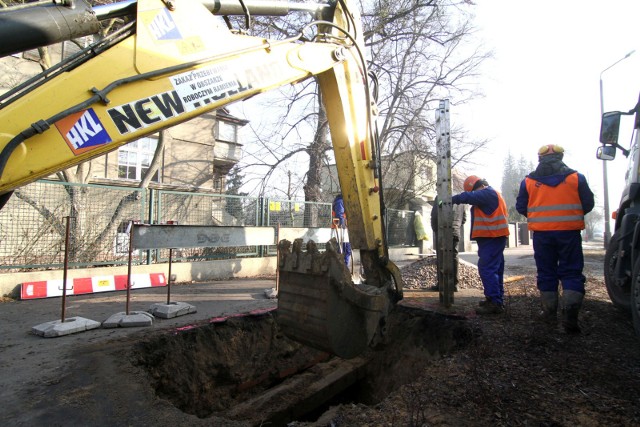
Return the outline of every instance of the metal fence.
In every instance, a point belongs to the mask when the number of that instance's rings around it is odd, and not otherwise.
[[[415,215],[413,211],[391,209],[387,209],[387,228],[388,246],[415,246],[418,244],[414,227],[414,219]]]
[[[59,267],[64,261],[66,218],[70,218],[69,266],[92,266],[126,263],[128,258],[128,237],[126,230],[129,220],[144,220],[147,203],[145,190],[131,188],[72,184],[49,181],[40,181],[16,190],[8,202],[0,212],[0,267],[4,269],[33,269]]]
[[[70,220],[69,263],[70,268],[126,264],[128,260],[129,240],[128,232],[131,221],[158,224],[172,222],[183,225],[305,227],[329,227],[331,223],[331,204],[216,194],[194,193],[85,184],[75,184],[44,180],[19,188],[0,212],[0,269],[12,271],[57,268],[62,268],[64,260],[66,220]],[[253,247],[174,249],[174,260],[202,260],[271,255],[275,254],[275,246]],[[388,210],[388,228],[389,244],[393,246],[414,245],[413,211]],[[134,264],[167,262],[169,250],[134,251]]]
[[[259,198],[242,196],[181,192],[159,190],[152,193],[152,204],[157,215],[150,215],[154,219],[153,223],[161,224],[171,221],[180,225],[240,226],[254,226],[261,225],[261,209],[262,203]],[[216,247],[181,249],[173,251],[176,260],[186,260],[190,261],[232,258],[246,256],[255,256],[260,255],[261,251],[259,247],[249,246],[247,247]],[[168,260],[169,250],[154,251],[153,257],[158,263]]]

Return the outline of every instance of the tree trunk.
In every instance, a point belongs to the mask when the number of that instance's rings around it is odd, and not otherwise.
[[[309,159],[309,168],[307,176],[307,181],[304,187],[305,201],[310,202],[318,202],[322,201],[322,192],[321,188],[322,170],[325,153],[329,148],[326,111],[320,95],[318,98],[318,119],[317,126],[314,138],[308,149]],[[320,226],[317,222],[318,213],[316,208],[309,208],[309,205],[305,212],[305,226]]]

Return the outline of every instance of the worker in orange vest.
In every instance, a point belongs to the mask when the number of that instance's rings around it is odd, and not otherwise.
[[[578,315],[584,298],[586,278],[583,274],[584,261],[582,247],[581,230],[585,229],[584,216],[594,208],[594,197],[585,176],[566,166],[563,161],[564,150],[560,145],[548,144],[541,147],[538,152],[539,163],[536,170],[527,175],[521,183],[516,202],[516,210],[527,218],[528,228],[533,231],[533,242],[534,254],[537,270],[537,286],[540,292],[542,308],[542,320],[555,327],[557,325],[558,287],[561,281],[563,291],[562,324],[567,333],[579,333]]]
[[[465,191],[452,197],[453,204],[469,204],[473,206],[471,213],[471,239],[476,241],[478,248],[478,271],[483,284],[485,300],[480,302],[476,313],[482,315],[503,313],[504,309],[504,251],[509,233],[508,224],[508,214],[505,202],[500,193],[490,187],[486,180],[473,175],[465,179],[463,186]]]

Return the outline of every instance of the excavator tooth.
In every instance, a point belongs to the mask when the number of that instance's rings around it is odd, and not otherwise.
[[[316,242],[312,240],[309,240],[307,243],[307,253],[312,254],[318,254],[319,252]]]

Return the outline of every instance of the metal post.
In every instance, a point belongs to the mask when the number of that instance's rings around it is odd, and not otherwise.
[[[133,229],[133,221],[130,221],[129,245],[129,253],[128,266],[127,283],[126,304],[126,308],[125,313],[128,317],[129,313],[130,298],[131,278],[132,267],[133,247],[133,238],[134,234]]]
[[[604,226],[605,226],[604,233],[604,248],[607,248],[611,237],[610,224],[609,199],[608,194],[608,184],[607,161],[603,159],[602,163],[603,165],[603,185],[604,207],[604,215],[605,219]],[[603,84],[602,76],[605,72],[633,54],[636,50],[633,50],[628,53],[622,58],[603,70],[600,74],[599,84],[600,92],[600,97],[601,117],[604,113]]]
[[[437,190],[439,203],[432,208],[438,209],[438,233],[437,246],[438,272],[442,272],[442,283],[439,283],[440,291],[440,302],[448,309],[454,301],[454,288],[455,282],[453,242],[453,229],[452,220],[453,214],[451,198],[452,193],[450,135],[449,100],[441,100],[436,115],[436,127],[437,139],[436,143],[437,165]]]
[[[171,286],[172,264],[172,258],[173,250],[171,247],[169,250],[169,263],[168,270],[167,291],[167,305],[169,305],[170,304]]]
[[[279,247],[280,237],[280,223],[278,222],[276,230],[276,281],[275,279],[276,287],[276,295],[278,294],[279,288],[279,271],[280,251]]]
[[[157,190],[150,189],[149,194],[149,203],[148,210],[149,220],[149,224],[154,224],[154,208],[155,200],[154,195]],[[157,249],[153,251],[148,249],[146,252],[147,256],[146,262],[147,266],[152,264],[152,252],[156,261],[160,260],[159,259],[159,250]],[[158,224],[160,219],[159,217],[157,222]]]
[[[62,290],[62,300],[61,319],[61,323],[65,323],[66,301],[66,291],[68,271],[68,262],[70,227],[70,218],[68,215],[66,218],[65,245],[64,262]]]

